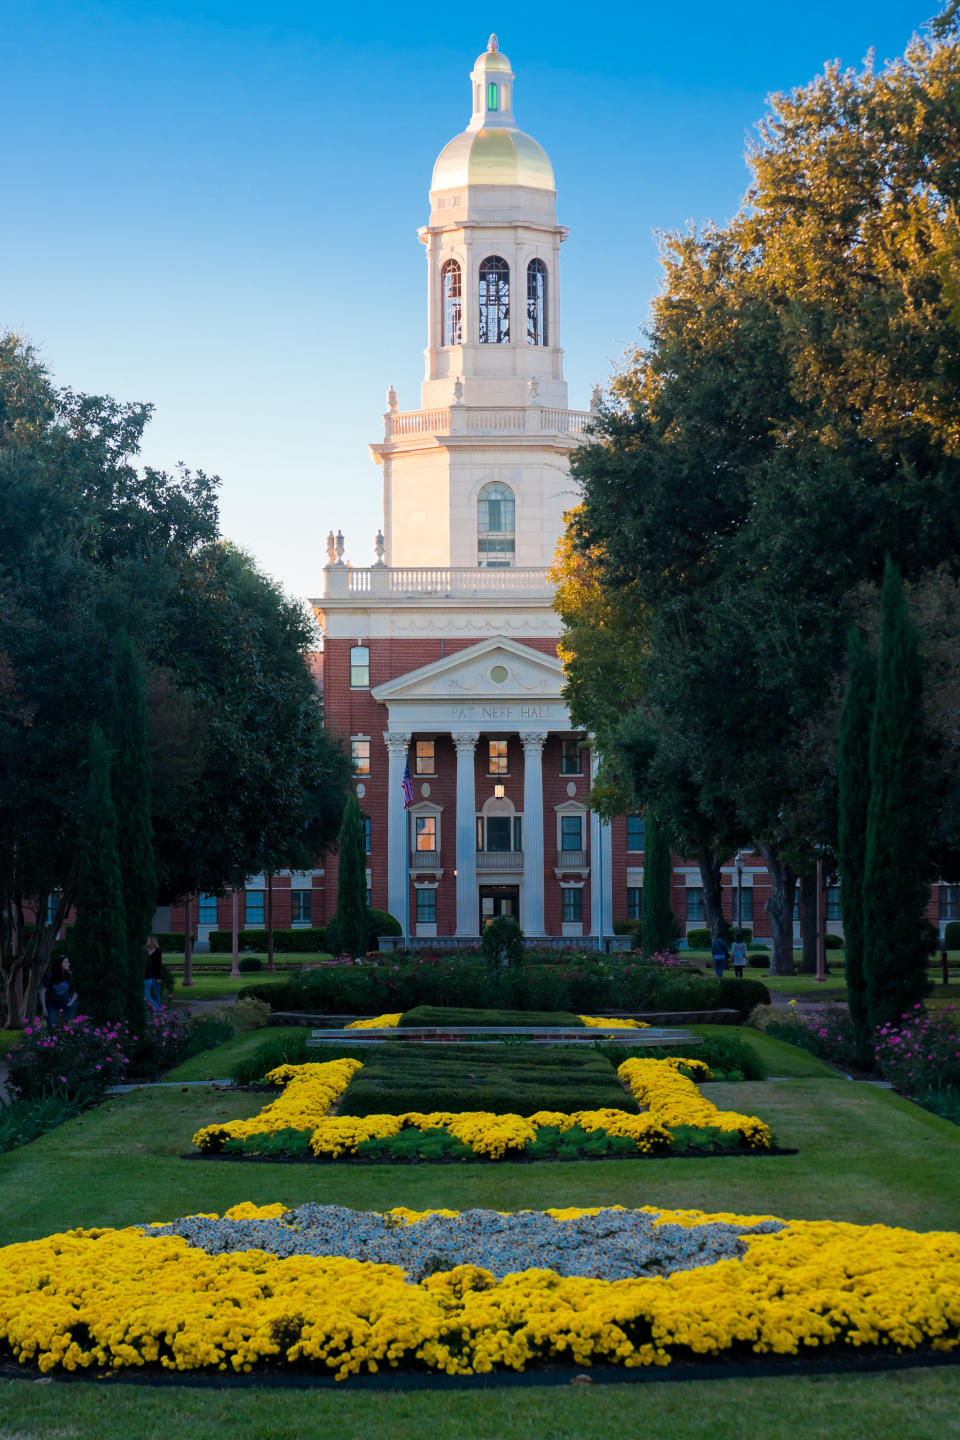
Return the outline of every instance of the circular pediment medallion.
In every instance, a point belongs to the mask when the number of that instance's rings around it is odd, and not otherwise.
[[[365,785],[361,782],[356,785],[356,793],[359,798],[363,798],[365,794]]]
[[[492,667],[490,673],[490,677],[492,681],[498,684],[504,683],[508,677],[508,672],[505,666],[499,664]]]
[[[423,798],[428,798],[431,792],[431,787],[429,782],[424,782],[421,786],[421,794]]]

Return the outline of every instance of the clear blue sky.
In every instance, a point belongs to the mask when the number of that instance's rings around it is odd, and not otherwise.
[[[168,469],[180,459],[222,476],[222,528],[296,595],[321,594],[325,532],[342,527],[353,563],[368,565],[381,516],[379,478],[365,447],[380,436],[385,387],[396,383],[402,408],[416,408],[425,339],[424,253],[415,230],[427,220],[427,190],[436,153],[470,118],[469,69],[493,29],[514,66],[517,121],[548,150],[557,176],[559,218],[572,232],[564,250],[561,333],[572,407],[579,408],[637,337],[659,280],[655,231],[732,215],[747,181],[744,145],[769,93],[807,82],[832,58],[853,66],[874,46],[879,62],[896,54],[938,6],[887,0],[806,0],[805,4],[665,5],[442,6],[209,3],[0,1],[4,128],[0,284],[0,325],[21,330],[40,348],[61,384],[156,404],[144,457]]]

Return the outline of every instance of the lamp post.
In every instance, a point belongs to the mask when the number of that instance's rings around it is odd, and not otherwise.
[[[825,910],[824,867],[822,858],[817,859],[816,877],[817,905],[816,907],[817,925],[816,967],[815,982],[824,983],[827,978],[825,950]]]
[[[231,977],[239,977],[239,925],[238,892],[235,885],[231,888],[232,908],[232,956]]]
[[[743,861],[742,853],[738,850],[735,860],[737,879],[737,938],[739,941],[742,937],[742,895]]]

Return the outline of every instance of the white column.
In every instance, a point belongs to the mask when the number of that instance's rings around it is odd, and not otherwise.
[[[612,931],[612,835],[610,823],[602,820],[592,808],[590,817],[591,837],[590,875],[591,881],[591,934],[609,939]],[[591,787],[595,782],[599,766],[600,755],[595,746],[590,747]]]
[[[521,926],[525,936],[541,936],[544,932],[544,838],[543,813],[542,751],[547,735],[543,732],[521,734],[524,752],[523,837],[523,897]]]
[[[388,909],[400,924],[405,938],[409,935],[409,865],[407,819],[402,790],[402,781],[411,734],[387,731],[383,736],[389,755],[388,792]]]
[[[474,753],[480,734],[474,732],[453,734],[457,758],[456,816],[457,936],[476,938],[479,934],[479,910],[476,863],[476,803]]]

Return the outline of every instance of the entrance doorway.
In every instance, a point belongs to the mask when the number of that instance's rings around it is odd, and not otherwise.
[[[504,885],[480,886],[480,921],[482,930],[494,919],[501,915],[507,915],[519,922],[519,887]]]

